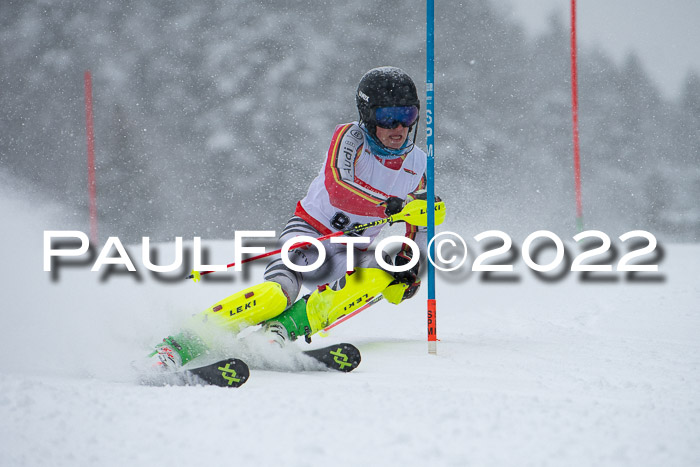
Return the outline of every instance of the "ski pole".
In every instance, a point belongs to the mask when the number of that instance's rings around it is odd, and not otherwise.
[[[427,226],[427,221],[426,200],[413,200],[404,207],[400,212],[386,218],[382,218],[365,224],[357,225],[347,229],[324,235],[314,240],[321,241],[326,240],[330,238],[362,231],[368,228],[387,223],[404,222],[418,226]],[[440,223],[444,220],[445,214],[445,209],[444,202],[435,203],[435,212],[436,224]],[[283,250],[279,249],[241,260],[241,265],[253,261],[278,254]],[[186,277],[186,279],[193,279],[195,283],[199,281],[202,275],[209,274],[216,271],[192,271],[192,274]],[[288,249],[292,250],[311,245],[311,242],[299,242]],[[233,267],[237,263],[233,262],[226,265],[227,269]]]
[[[320,332],[323,337],[327,336],[329,331],[336,326],[356,315],[373,305],[377,303],[383,299],[383,295],[380,294],[366,302],[363,306],[356,310],[351,313],[344,316],[321,330]]]
[[[243,264],[278,254],[283,250],[281,248],[276,250],[268,252],[255,256],[244,259],[239,263]],[[349,229],[346,231],[339,231],[316,238],[317,241],[322,241],[327,239],[356,231],[358,229]],[[192,279],[197,283],[202,275],[210,274],[216,271],[192,271],[192,274],[186,277],[186,279]],[[289,248],[289,251],[311,245],[311,242],[301,242],[303,243],[298,243]],[[233,262],[226,265],[227,269],[233,267],[237,263]],[[377,223],[372,225],[378,225]]]

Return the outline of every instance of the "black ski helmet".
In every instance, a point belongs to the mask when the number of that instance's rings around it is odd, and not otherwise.
[[[414,82],[404,71],[395,67],[385,66],[369,70],[361,79],[357,89],[356,102],[360,118],[360,123],[364,123],[369,132],[376,137],[376,120],[374,116],[374,110],[380,107],[416,106],[420,110],[420,102]],[[413,126],[417,126],[418,119]]]

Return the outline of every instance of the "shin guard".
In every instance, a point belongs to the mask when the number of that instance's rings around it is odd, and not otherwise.
[[[212,324],[219,328],[236,333],[247,327],[258,324],[271,319],[283,312],[287,306],[287,298],[279,284],[275,282],[264,282],[232,295],[216,303],[211,307],[195,316],[194,319],[200,323]]]
[[[320,286],[310,295],[298,301],[286,311],[271,321],[284,325],[292,341],[303,334],[308,342],[311,336],[347,314],[357,309],[372,298],[386,290],[394,280],[392,275],[383,270],[375,268],[357,268],[331,286],[327,285]]]

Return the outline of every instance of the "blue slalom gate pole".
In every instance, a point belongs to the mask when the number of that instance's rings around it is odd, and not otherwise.
[[[426,53],[427,57],[426,68],[426,111],[427,151],[427,167],[426,171],[428,212],[427,233],[429,259],[427,263],[428,270],[427,275],[428,290],[427,309],[428,349],[429,354],[437,354],[436,313],[435,284],[435,268],[429,258],[434,258],[434,245],[432,241],[435,235],[435,217],[434,206],[435,202],[434,181],[434,0],[427,0],[426,27]]]

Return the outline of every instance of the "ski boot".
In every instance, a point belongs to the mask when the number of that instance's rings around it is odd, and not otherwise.
[[[155,350],[148,356],[153,362],[152,367],[159,368],[170,371],[175,371],[190,361],[206,352],[207,347],[199,337],[191,333],[183,332],[173,336],[169,336],[156,346]]]

